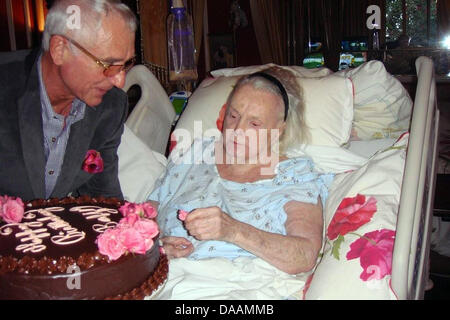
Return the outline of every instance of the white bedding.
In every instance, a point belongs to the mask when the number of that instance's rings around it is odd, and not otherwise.
[[[164,171],[167,164],[167,159],[161,154],[152,150],[126,125],[125,126],[121,142],[118,149],[119,167],[119,179],[125,200],[132,202],[139,203],[146,201],[153,190],[156,180]]]
[[[170,259],[168,279],[163,288],[155,294],[147,299],[162,300],[260,300],[302,299],[302,291],[308,275],[302,274],[295,276],[282,272],[261,259],[255,258],[241,257],[232,261],[222,258],[215,258],[200,260],[191,260],[184,258]]]

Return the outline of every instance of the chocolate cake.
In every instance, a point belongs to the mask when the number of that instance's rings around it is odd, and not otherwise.
[[[99,252],[96,242],[98,235],[117,224],[123,218],[118,209],[123,203],[116,199],[82,197],[76,198],[37,200],[25,203],[25,212],[21,222],[8,224],[0,219],[0,299],[141,299],[151,294],[167,279],[168,263],[166,256],[160,253],[157,237],[153,247],[144,254],[135,254],[129,253],[113,261]]]

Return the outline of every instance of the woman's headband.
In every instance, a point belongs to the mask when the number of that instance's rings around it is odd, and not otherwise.
[[[266,79],[272,83],[277,86],[280,92],[284,103],[285,109],[284,117],[284,121],[286,121],[289,109],[289,101],[287,93],[284,87],[280,81],[274,77],[266,73],[262,72],[257,72],[248,76],[248,78],[261,77]]]

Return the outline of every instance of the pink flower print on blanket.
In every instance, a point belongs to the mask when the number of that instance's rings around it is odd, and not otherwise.
[[[366,196],[358,194],[354,197],[344,198],[341,202],[335,214],[328,227],[327,234],[329,239],[333,240],[339,236],[343,236],[348,233],[357,229],[371,220],[372,217],[377,210],[376,201],[375,197],[370,197],[366,200]]]
[[[373,197],[368,197],[368,200],[365,195],[358,194],[354,197],[348,197],[343,199],[340,204],[327,229],[327,234],[328,238],[331,242],[331,253],[338,261],[340,258],[340,248],[345,239],[343,238],[348,234],[358,235],[353,233],[362,226],[370,222],[377,209],[377,200]]]
[[[382,279],[387,275],[391,275],[392,265],[392,256],[395,237],[395,231],[386,229],[381,229],[364,234],[362,237],[355,241],[350,246],[350,250],[345,257],[349,260],[360,258],[360,264],[364,271],[360,274],[360,278],[364,281],[376,279],[378,280]]]

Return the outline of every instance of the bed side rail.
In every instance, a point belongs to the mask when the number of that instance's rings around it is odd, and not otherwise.
[[[419,57],[416,61],[417,79],[417,87],[410,130],[410,134],[401,193],[392,265],[392,288],[399,299],[423,299],[425,281],[428,277],[428,267],[431,219],[434,199],[435,177],[435,163],[436,165],[439,121],[439,113],[436,103],[436,93],[433,62],[429,57]]]

